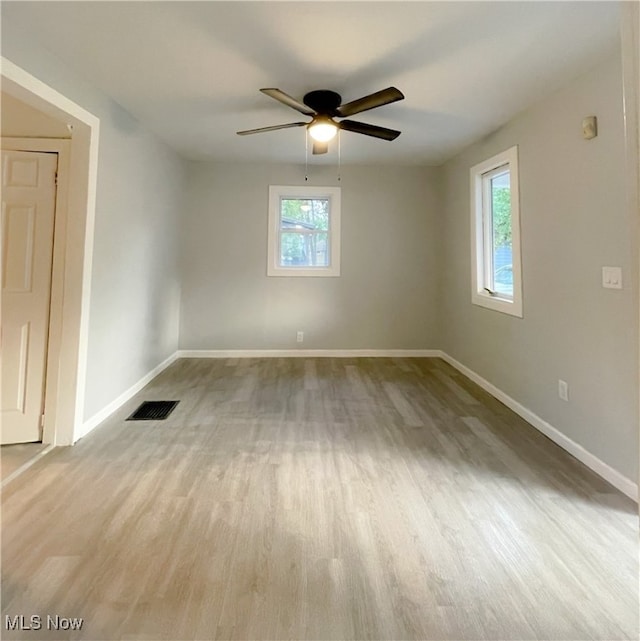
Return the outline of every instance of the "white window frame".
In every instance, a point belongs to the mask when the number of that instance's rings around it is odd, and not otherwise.
[[[282,277],[335,277],[340,276],[340,261],[341,249],[340,245],[341,213],[341,189],[337,187],[270,185],[269,190],[268,245],[268,256],[267,275]],[[282,198],[293,199],[326,199],[330,200],[329,211],[329,263],[327,267],[313,266],[279,266],[280,246],[280,204]]]
[[[489,309],[523,318],[519,194],[518,147],[514,146],[472,167],[470,171],[471,183],[470,188],[471,200],[472,303]],[[509,169],[510,179],[512,244],[513,298],[502,296],[498,293],[488,291],[486,284],[491,273],[493,256],[492,248],[490,211],[487,207],[487,187],[491,178],[506,167]]]

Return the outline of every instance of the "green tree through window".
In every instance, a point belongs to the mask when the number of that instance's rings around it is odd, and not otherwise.
[[[280,202],[280,260],[282,266],[327,266],[329,259],[329,203],[328,199],[316,199],[282,198]]]
[[[496,247],[501,246],[511,246],[512,242],[511,202],[511,193],[509,187],[501,187],[494,184],[492,190],[494,244]]]

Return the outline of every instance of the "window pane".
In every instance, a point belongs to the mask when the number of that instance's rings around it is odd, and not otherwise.
[[[329,267],[329,241],[328,233],[324,232],[292,231],[281,231],[280,240],[280,267],[294,266],[303,267]]]
[[[318,230],[328,231],[329,227],[329,199],[298,199],[282,198],[280,210],[280,229],[296,229],[313,231]]]
[[[512,244],[511,192],[510,187],[510,173],[508,169],[503,172],[493,176],[491,180],[492,243],[492,270],[493,290],[504,297],[513,298]]]

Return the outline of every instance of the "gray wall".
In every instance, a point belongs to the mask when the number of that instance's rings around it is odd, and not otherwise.
[[[5,19],[2,24],[2,55],[100,118],[99,166],[90,312],[85,419],[102,409],[174,352],[178,344],[179,290],[178,231],[184,172],[184,163],[170,150],[116,103],[67,67]]]
[[[437,170],[412,167],[343,167],[342,172],[342,228],[341,277],[331,278],[287,278],[266,276],[268,191],[269,184],[304,184],[304,167],[285,165],[193,163],[188,177],[188,201],[183,236],[182,299],[180,345],[182,349],[353,348],[437,348],[436,326],[437,308],[435,304],[439,263]],[[336,167],[309,167],[309,184],[338,185]],[[302,345],[296,343],[296,330],[304,330],[306,339]]]
[[[637,228],[625,199],[625,159],[622,110],[621,67],[617,54],[556,94],[529,109],[500,130],[464,151],[444,166],[444,270],[439,271],[443,349],[626,476],[637,479],[638,427],[638,335]],[[472,165],[515,144],[519,145],[520,166],[524,317],[519,319],[472,305],[470,279],[469,169]],[[619,291],[601,288],[601,267],[605,264],[622,266],[624,289]],[[581,120],[588,115],[598,116],[599,136],[589,142],[581,138]],[[559,378],[569,382],[570,403],[558,399]]]

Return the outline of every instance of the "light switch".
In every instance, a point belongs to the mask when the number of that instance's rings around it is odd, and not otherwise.
[[[603,266],[602,271],[602,287],[607,288],[622,289],[622,273],[620,267],[608,266]]]

